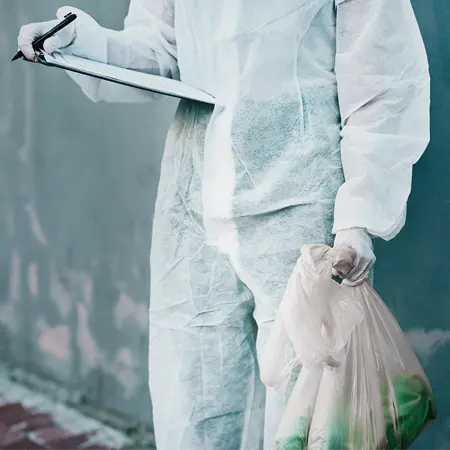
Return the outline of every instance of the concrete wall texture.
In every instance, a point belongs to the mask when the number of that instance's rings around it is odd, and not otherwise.
[[[84,393],[95,403],[143,423],[151,422],[150,400],[147,390],[147,352],[148,260],[152,214],[165,135],[176,105],[173,99],[146,105],[111,105],[91,103],[61,71],[18,62],[12,65],[7,62],[16,49],[16,35],[21,24],[52,18],[61,1],[0,0],[0,359]],[[450,375],[450,261],[446,253],[450,247],[450,163],[448,119],[450,112],[450,3],[440,0],[413,0],[429,55],[433,80],[432,99],[432,142],[426,154],[416,167],[407,224],[403,232],[392,243],[377,242],[376,287],[395,314],[421,359],[434,387],[440,411],[440,419],[413,447],[425,449],[450,449],[450,392],[447,385]],[[72,0],[72,5],[90,12],[105,26],[120,28],[128,6],[124,0]]]

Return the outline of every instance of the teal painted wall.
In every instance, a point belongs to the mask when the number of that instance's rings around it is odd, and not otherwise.
[[[20,62],[13,64],[7,62],[16,49],[17,32],[21,24],[53,18],[61,1],[0,0],[0,170],[0,357],[39,375],[59,381],[69,388],[79,390],[104,407],[122,412],[133,419],[148,422],[151,418],[147,379],[148,294],[149,273],[148,266],[151,225],[165,135],[176,105],[176,101],[164,101],[144,106],[95,104],[89,101],[64,72]],[[76,0],[72,4],[91,13],[107,26],[120,28],[129,3],[121,0],[90,1]]]
[[[147,391],[147,339],[148,261],[152,215],[164,138],[176,105],[176,101],[168,100],[148,105],[95,105],[85,98],[67,76],[58,71],[21,63],[5,64],[15,50],[17,31],[21,24],[52,18],[61,1],[0,0],[0,184],[0,358],[84,393],[104,407],[119,411],[136,421],[150,421],[150,401]],[[440,411],[439,419],[414,446],[418,449],[450,449],[450,395],[446,384],[450,377],[450,265],[446,252],[450,247],[450,150],[450,4],[444,0],[413,0],[429,55],[432,77],[432,141],[424,157],[416,166],[407,224],[403,232],[392,243],[377,242],[376,286],[397,317],[421,359],[434,387]],[[106,26],[120,28],[129,3],[121,0],[72,0],[72,4],[91,13]]]
[[[431,142],[424,156],[415,167],[412,193],[408,207],[408,217],[406,226],[399,236],[391,242],[377,242],[376,249],[378,263],[375,271],[376,287],[399,321],[402,328],[406,331],[428,374],[438,401],[439,419],[413,446],[417,449],[450,449],[450,393],[447,383],[450,378],[450,261],[446,254],[450,247],[450,101],[450,2],[438,0],[412,0],[428,52],[432,82],[432,105]]]

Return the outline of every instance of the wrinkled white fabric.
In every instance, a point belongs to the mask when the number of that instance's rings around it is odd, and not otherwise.
[[[286,398],[286,391],[263,393],[254,352],[262,346],[273,323],[277,307],[303,244],[330,243],[332,231],[364,227],[371,235],[391,239],[403,226],[413,167],[429,140],[429,81],[427,59],[410,0],[282,0],[261,2],[254,0],[133,0],[122,31],[107,30],[81,14],[76,22],[77,38],[65,51],[136,70],[177,78],[216,97],[218,105],[213,109],[182,101],[168,135],[156,208],[151,261],[152,266],[150,377],[158,449],[261,449],[263,415],[265,410],[265,448],[271,448]],[[71,75],[92,101],[127,102],[152,100],[155,95],[77,75]],[[258,326],[258,339],[254,334],[252,313]]]
[[[173,24],[173,11],[161,0],[156,1],[131,1],[129,13],[125,21],[124,30],[120,31],[113,30],[102,27],[86,13],[76,8],[66,6],[58,9],[56,17],[61,18],[69,12],[77,13],[76,28],[76,38],[70,46],[62,49],[62,51],[106,63],[145,72],[152,73],[173,78],[179,78]],[[72,72],[68,72],[69,76],[80,85],[83,91],[92,101],[127,102],[137,103],[150,101],[161,96],[156,94],[123,86]]]
[[[412,166],[419,159],[429,141],[429,80],[427,58],[418,26],[409,0],[282,0],[263,5],[241,0],[211,2],[206,4],[184,0],[132,0],[124,31],[117,32],[101,28],[96,36],[107,47],[109,63],[177,78],[214,95],[223,106],[216,108],[208,128],[204,172],[204,211],[212,235],[217,235],[214,219],[231,219],[244,215],[261,213],[297,204],[336,201],[334,231],[356,227],[367,229],[371,235],[389,239],[395,236],[403,225],[411,183]],[[86,78],[77,80],[94,100],[119,101],[136,101],[154,98],[147,94]],[[344,184],[341,172],[341,155],[345,179]]]
[[[392,237],[404,223],[404,216],[411,185],[412,167],[422,154],[429,140],[429,78],[426,53],[417,23],[409,0],[337,0],[337,51],[335,68],[342,124],[341,152],[346,182],[339,191],[336,200],[334,231],[355,227],[365,228],[372,235],[383,237]]]
[[[310,242],[333,242],[332,234],[333,210],[330,205],[315,204],[294,206],[275,213],[237,218],[232,231],[224,239],[228,250],[226,254],[207,244],[207,238],[201,216],[193,209],[201,195],[200,172],[204,157],[204,134],[211,117],[211,107],[181,101],[171,128],[163,161],[152,235],[151,268],[149,377],[157,448],[161,450],[262,450],[272,450],[276,432],[298,371],[293,371],[288,383],[277,391],[266,391],[260,380],[258,359],[264,348],[288,280],[294,268],[303,244]],[[294,357],[293,349],[282,349],[279,354],[283,367]]]

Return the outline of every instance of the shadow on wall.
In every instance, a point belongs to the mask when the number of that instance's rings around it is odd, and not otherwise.
[[[166,132],[175,106],[173,101],[141,106],[95,105],[89,102],[62,71],[17,62],[13,64],[2,64],[0,70],[0,139],[0,268],[0,360],[19,365],[29,371],[62,383],[69,389],[78,390],[100,405],[120,412],[134,419],[149,422],[151,418],[147,381],[148,291],[148,259],[153,206],[159,174],[160,159]],[[50,0],[44,6],[21,0],[0,0],[2,12],[0,16],[0,56],[2,61],[8,60],[16,49],[16,36],[21,24],[52,18],[61,2]],[[95,5],[88,1],[77,0],[73,5],[91,13],[107,26],[120,27],[127,10],[127,2],[114,0]]]

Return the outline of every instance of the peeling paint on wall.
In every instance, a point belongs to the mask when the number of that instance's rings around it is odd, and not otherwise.
[[[152,105],[106,105],[90,103],[62,72],[19,62],[2,65],[0,76],[0,251],[0,358],[37,372],[71,388],[75,387],[95,402],[138,421],[148,423],[151,419],[150,400],[147,389],[147,352],[149,272],[148,261],[152,214],[165,133],[176,105],[174,101],[162,101]],[[450,395],[447,388],[450,375],[450,316],[448,275],[450,267],[444,252],[449,246],[450,203],[448,186],[450,158],[447,148],[450,141],[450,88],[447,67],[450,63],[450,4],[439,0],[413,0],[428,49],[433,77],[432,126],[432,143],[424,158],[416,167],[407,225],[399,237],[390,243],[377,242],[376,286],[397,317],[422,361],[437,395],[440,417],[414,448],[441,449],[450,448]],[[59,0],[40,2],[0,0],[0,56],[5,62],[16,47],[16,33],[22,24],[52,18],[61,4]],[[91,13],[107,26],[119,29],[126,13],[128,3],[121,0],[73,0],[73,5]]]
[[[10,301],[18,300],[20,296],[20,267],[21,263],[19,255],[17,249],[12,250],[12,255],[10,265],[10,271],[9,284],[10,288],[9,297]]]
[[[31,263],[28,268],[28,288],[30,293],[32,297],[36,297],[38,295],[39,291],[38,270],[36,263]]]
[[[68,319],[73,306],[73,302],[68,288],[61,283],[58,278],[55,270],[52,266],[50,281],[51,285],[50,289],[51,297],[57,306],[60,315],[62,319]]]
[[[98,404],[145,423],[151,422],[150,399],[147,386],[147,356],[149,272],[148,259],[153,205],[158,177],[142,179],[142,171],[157,174],[165,135],[176,105],[176,101],[160,102],[157,109],[137,106],[107,107],[90,103],[62,72],[18,62],[4,65],[0,73],[0,265],[4,270],[5,277],[0,276],[0,358],[77,389]],[[52,18],[60,4],[57,0],[48,0],[43,6],[22,0],[13,1],[0,0],[0,54],[5,61],[16,46],[17,31],[22,24]],[[111,26],[120,27],[127,10],[127,2],[115,0],[93,4],[86,0],[74,0],[74,5],[95,14],[100,13]],[[149,122],[155,125],[150,137],[147,133]]]
[[[135,303],[129,296],[124,293],[120,293],[118,304],[115,309],[115,324],[118,329],[123,329],[127,321],[132,321],[132,326],[135,325],[139,326],[141,330],[148,330],[148,309],[146,304],[142,303]]]
[[[59,360],[67,362],[70,360],[70,329],[66,326],[62,326],[50,327],[42,318],[37,321],[37,329],[39,332],[39,346],[42,351]]]
[[[37,241],[43,245],[47,245],[47,239],[42,229],[41,225],[39,221],[36,213],[32,205],[28,204],[25,208],[28,213],[29,216],[30,226],[33,236],[35,237]]]

